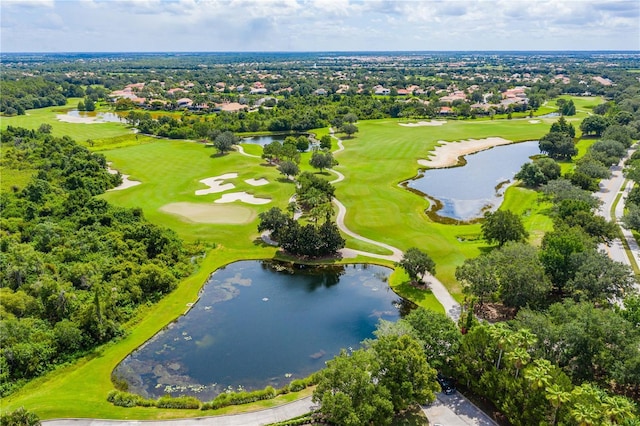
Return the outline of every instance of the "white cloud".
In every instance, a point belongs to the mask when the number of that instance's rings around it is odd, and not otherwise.
[[[503,50],[640,49],[640,2],[636,0],[530,0],[526,2],[509,0],[157,0],[0,0],[2,51],[15,51],[51,49],[51,45],[60,46],[57,50],[142,51],[184,50],[223,51],[246,50]]]
[[[3,0],[2,3],[7,7],[16,7],[37,8],[54,8],[55,0]]]

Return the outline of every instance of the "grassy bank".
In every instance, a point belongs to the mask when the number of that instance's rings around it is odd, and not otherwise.
[[[107,403],[106,396],[113,387],[110,378],[111,372],[122,359],[185,311],[187,303],[195,301],[199,290],[211,272],[228,263],[243,259],[272,258],[277,250],[262,243],[256,228],[257,214],[274,206],[285,207],[294,191],[293,183],[282,180],[276,168],[264,165],[261,159],[248,157],[235,152],[222,156],[213,155],[215,150],[193,142],[161,140],[143,137],[136,139],[124,125],[116,123],[94,124],[61,123],[55,119],[56,108],[29,111],[29,116],[3,118],[2,124],[36,128],[43,122],[51,123],[56,135],[69,134],[80,142],[94,139],[93,149],[99,149],[116,168],[142,184],[123,191],[108,192],[102,196],[116,205],[141,208],[148,219],[157,224],[170,227],[187,241],[199,240],[216,247],[209,252],[196,273],[180,284],[179,288],[157,304],[139,313],[138,318],[129,324],[125,338],[100,348],[94,354],[32,382],[15,394],[2,400],[2,410],[11,410],[23,406],[37,413],[41,418],[86,417],[129,419],[151,419],[191,417],[214,413],[191,410],[160,410],[153,408],[120,408]],[[468,258],[477,256],[487,244],[481,239],[480,224],[450,225],[433,222],[423,212],[430,206],[426,200],[398,186],[399,182],[414,177],[418,171],[418,159],[425,158],[438,142],[497,136],[516,141],[536,139],[545,134],[555,117],[531,123],[529,119],[451,121],[440,127],[403,127],[394,119],[361,122],[356,137],[344,141],[346,149],[335,156],[341,164],[335,168],[345,175],[345,181],[336,184],[336,196],[347,208],[346,225],[352,230],[371,239],[387,243],[404,250],[415,246],[427,252],[436,261],[437,275],[456,299],[462,299],[462,292],[454,277],[455,268]],[[502,207],[521,214],[535,244],[552,225],[547,215],[549,205],[539,200],[536,192],[512,186],[507,190]],[[236,202],[229,204],[214,204],[221,194],[195,195],[195,190],[207,188],[199,180],[228,173],[238,173],[238,177],[225,181],[235,184],[235,189],[225,192],[246,192],[272,201],[263,205],[252,205]],[[212,220],[246,213],[247,219],[238,223],[209,223],[163,212],[163,208],[172,202],[210,205]],[[398,293],[422,306],[441,311],[441,307],[430,292],[408,286],[401,272],[396,270],[389,283]],[[348,239],[349,247],[370,251],[370,245]],[[245,180],[264,178],[270,183],[264,186],[252,186]],[[282,400],[277,399],[234,410],[269,406]],[[302,167],[308,169],[308,154],[303,154]],[[372,259],[359,256],[349,262],[364,262]],[[259,156],[259,147],[249,147],[248,152]],[[16,176],[16,182],[26,177]],[[295,393],[284,398],[295,398]]]

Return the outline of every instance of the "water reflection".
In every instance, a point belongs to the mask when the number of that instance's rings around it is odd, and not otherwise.
[[[235,263],[215,272],[202,290],[199,301],[188,312],[124,360],[116,369],[115,375],[128,382],[130,391],[149,397],[157,397],[166,393],[195,395],[206,401],[228,388],[256,389],[267,386],[282,387],[294,379],[304,377],[322,368],[325,362],[346,347],[358,347],[359,342],[371,336],[379,319],[395,320],[411,306],[390,290],[386,282],[391,270],[375,265],[342,265],[317,268],[292,266],[273,262],[244,261]]]
[[[497,209],[501,202],[505,190],[523,164],[529,161],[531,157],[540,153],[537,140],[497,147],[474,154],[466,156],[466,165],[459,167],[426,170],[423,175],[405,183],[408,187],[427,195],[431,199],[436,200],[435,212],[440,217],[464,221],[470,220],[481,217],[485,211]]]

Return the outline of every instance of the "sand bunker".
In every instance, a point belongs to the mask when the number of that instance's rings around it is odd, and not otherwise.
[[[247,183],[253,186],[261,186],[266,185],[269,183],[267,179],[263,178],[259,178],[261,179],[248,179],[244,181]]]
[[[433,126],[441,126],[443,125],[447,122],[443,120],[432,120],[430,121],[422,121],[415,123],[399,123],[400,126],[409,127]]]
[[[110,191],[123,190],[141,184],[142,182],[128,179],[130,175],[122,174],[121,175],[122,179],[122,183],[118,186],[109,190]],[[118,172],[117,170],[111,169],[109,166],[107,170],[111,174],[117,174]]]
[[[199,181],[200,182],[210,187],[208,189],[195,190],[195,195],[204,195],[212,193],[216,193],[223,192],[235,188],[235,185],[231,183],[224,184],[223,181],[227,179],[237,178],[239,174],[235,173],[228,173],[222,175],[204,179]]]
[[[533,124],[537,124],[541,122],[540,120],[529,120],[529,123]]]
[[[178,216],[182,220],[189,222],[216,224],[242,224],[251,222],[256,216],[256,212],[247,207],[235,205],[226,205],[204,204],[185,202],[174,203],[168,204],[160,208],[160,211]]]
[[[213,201],[216,203],[231,203],[235,201],[241,201],[250,204],[254,204],[259,205],[268,203],[272,200],[268,199],[255,197],[252,195],[245,192],[236,192],[234,193],[227,193],[222,195],[220,199]]]
[[[455,166],[458,162],[458,157],[481,151],[495,146],[508,144],[512,143],[512,141],[497,137],[482,139],[472,139],[453,142],[439,141],[440,145],[435,148],[431,157],[427,160],[422,159],[417,161],[421,166],[425,166],[431,168],[439,168]]]

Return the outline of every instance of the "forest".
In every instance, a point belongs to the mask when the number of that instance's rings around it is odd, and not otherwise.
[[[191,253],[171,230],[161,228],[146,221],[139,209],[128,209],[112,206],[99,198],[99,194],[120,184],[120,175],[110,173],[104,156],[90,152],[67,137],[52,137],[45,128],[39,131],[10,127],[1,132],[2,170],[30,170],[34,176],[23,189],[1,192],[1,238],[0,311],[2,319],[0,323],[0,392],[5,395],[61,363],[68,362],[90,351],[97,346],[123,335],[125,323],[138,315],[140,306],[157,300],[176,286],[178,282],[192,271]]]

